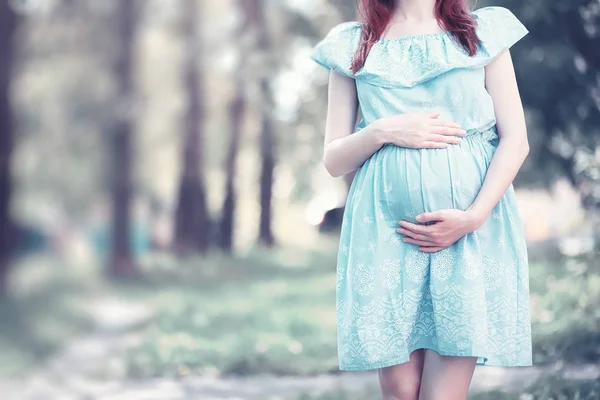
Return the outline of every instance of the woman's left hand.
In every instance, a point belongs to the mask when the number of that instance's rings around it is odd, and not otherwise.
[[[422,225],[416,224],[403,220],[399,222],[400,227],[397,232],[406,236],[403,240],[404,242],[419,245],[419,250],[430,253],[442,250],[450,246],[464,236],[480,227],[485,219],[470,211],[466,211],[455,209],[445,209],[433,212],[428,212],[421,214],[416,217],[416,221],[420,223],[433,222],[435,224],[427,225]]]

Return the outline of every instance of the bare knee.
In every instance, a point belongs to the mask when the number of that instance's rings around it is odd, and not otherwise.
[[[398,374],[388,373],[385,370],[380,372],[380,383],[383,400],[417,400],[418,398],[420,387],[420,376],[411,376],[410,374],[406,376],[399,376]]]

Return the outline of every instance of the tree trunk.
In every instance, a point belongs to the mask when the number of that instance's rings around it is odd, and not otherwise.
[[[7,282],[14,232],[10,216],[10,204],[12,188],[11,173],[11,161],[14,139],[13,117],[10,98],[14,52],[14,34],[17,23],[17,18],[8,4],[8,0],[0,0],[0,296],[7,293]]]
[[[271,104],[270,90],[267,79],[263,78],[260,85],[263,95],[262,113],[261,154],[262,161],[260,183],[260,204],[261,208],[259,232],[259,241],[264,244],[270,247],[274,245],[274,238],[271,225],[272,219],[272,195],[275,161],[275,140],[274,129],[270,114]]]
[[[260,110],[261,128],[260,146],[261,158],[260,191],[260,205],[261,211],[259,225],[259,242],[269,247],[274,246],[274,237],[272,231],[272,195],[275,161],[275,152],[276,144],[274,128],[271,113],[274,106],[269,83],[269,74],[264,72],[260,74],[259,87],[261,94]],[[271,48],[268,27],[264,17],[265,11],[261,0],[247,0],[245,8],[249,24],[257,38],[255,51],[269,55]],[[270,71],[270,65],[261,66],[261,71]]]
[[[114,69],[115,76],[117,83],[117,92],[119,108],[115,110],[115,122],[112,134],[112,153],[113,157],[112,192],[113,231],[111,236],[112,240],[111,250],[110,271],[112,275],[121,277],[134,275],[137,271],[133,260],[130,239],[131,225],[132,167],[133,101],[134,96],[133,81],[133,46],[136,17],[135,13],[134,0],[121,0],[115,10],[117,51]]]
[[[236,94],[230,106],[231,137],[226,160],[226,179],[225,196],[222,211],[220,233],[220,247],[227,252],[231,252],[233,245],[233,232],[235,217],[236,201],[235,184],[236,168],[239,149],[239,144],[242,134],[244,112],[246,107],[246,100],[244,92],[244,83],[242,79],[237,79],[237,85]]]
[[[198,12],[196,0],[185,0],[183,19],[183,32],[186,40],[184,86],[187,90],[188,109],[186,114],[185,133],[182,152],[183,164],[179,187],[178,202],[175,220],[175,247],[178,252],[189,253],[198,251],[203,252],[209,247],[210,226],[206,201],[206,195],[204,179],[204,165],[202,152],[203,132],[203,109],[201,88],[202,76],[199,60],[199,33],[197,17]]]

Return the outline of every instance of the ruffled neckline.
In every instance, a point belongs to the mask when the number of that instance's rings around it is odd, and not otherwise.
[[[315,46],[311,57],[324,67],[370,84],[385,87],[412,87],[456,68],[478,68],[486,65],[528,33],[527,29],[508,9],[501,7],[485,7],[472,12],[477,24],[477,33],[482,42],[476,55],[472,56],[458,43],[450,32],[443,31],[387,38],[382,38],[375,43],[368,56],[363,68],[356,73],[350,72],[350,66],[356,49],[360,41],[362,25],[356,21],[342,23],[333,28],[324,39]]]
[[[414,40],[420,40],[431,39],[435,38],[439,36],[450,36],[450,32],[446,31],[438,31],[440,32],[435,32],[416,34],[402,36],[396,37],[383,37],[379,39],[380,43],[401,41]],[[360,23],[353,21],[360,29],[361,27]]]

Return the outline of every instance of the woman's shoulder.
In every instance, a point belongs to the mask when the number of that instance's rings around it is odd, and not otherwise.
[[[480,51],[489,59],[493,59],[513,45],[528,34],[528,30],[512,11],[504,7],[496,6],[489,6],[480,8],[474,11],[473,15],[477,23],[477,34],[482,43]]]
[[[499,39],[508,32],[515,31],[518,33],[522,33],[527,31],[523,24],[515,15],[512,11],[504,7],[498,6],[488,6],[477,9],[471,13],[477,23],[477,30],[479,35],[494,34]]]
[[[328,69],[332,69],[346,76],[354,76],[350,70],[350,66],[356,49],[360,40],[362,24],[356,21],[349,21],[338,24],[331,28],[328,32],[312,49],[311,58],[322,66]]]

